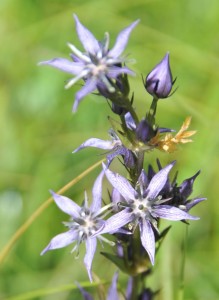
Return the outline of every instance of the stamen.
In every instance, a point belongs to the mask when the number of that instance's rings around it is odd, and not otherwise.
[[[89,74],[89,70],[85,70],[87,69],[83,70],[80,74],[73,78],[65,85],[65,89],[67,89],[71,87],[73,85],[79,80]]]
[[[76,55],[84,61],[88,63],[90,62],[90,58],[89,57],[85,55],[73,45],[69,43],[67,43],[67,44],[74,54]]]

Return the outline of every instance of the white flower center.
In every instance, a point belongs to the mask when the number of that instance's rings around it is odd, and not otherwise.
[[[139,217],[141,218],[145,218],[145,217],[150,215],[150,205],[148,205],[148,201],[145,199],[135,199],[131,205],[132,206],[130,206],[134,215],[139,218]]]

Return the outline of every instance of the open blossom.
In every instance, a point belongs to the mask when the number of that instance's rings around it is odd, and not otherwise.
[[[130,69],[121,65],[127,60],[121,56],[128,42],[129,36],[134,27],[138,24],[139,20],[134,22],[119,33],[113,47],[109,50],[109,34],[105,32],[105,37],[103,42],[99,42],[89,30],[81,23],[76,15],[73,16],[75,21],[77,34],[80,41],[84,48],[84,52],[82,52],[73,45],[72,44],[68,44],[73,53],[71,57],[73,61],[70,61],[64,58],[55,58],[51,60],[41,62],[40,65],[49,65],[63,71],[74,75],[74,78],[70,79],[65,87],[68,88],[75,84],[79,79],[83,79],[85,81],[85,85],[76,93],[73,111],[76,111],[79,103],[87,94],[92,93],[99,85],[104,85],[108,91],[113,93],[115,90],[110,81],[117,78],[121,74],[134,74]]]
[[[135,188],[133,188],[129,181],[120,175],[111,171],[105,167],[104,168],[106,176],[113,187],[118,190],[125,200],[124,204],[120,203],[120,207],[126,207],[119,212],[108,219],[105,224],[102,233],[109,231],[109,226],[111,231],[115,231],[120,228],[129,223],[134,223],[134,228],[138,225],[140,230],[140,234],[142,246],[144,247],[148,254],[152,264],[154,264],[155,250],[155,241],[154,230],[158,231],[157,226],[157,219],[161,218],[175,221],[188,219],[192,220],[196,220],[200,218],[192,216],[185,211],[171,205],[164,204],[171,199],[162,198],[161,193],[162,190],[165,186],[168,179],[168,175],[175,163],[174,161],[155,174],[149,182],[144,170],[140,175]]]
[[[97,238],[101,240],[108,241],[100,235],[100,231],[104,226],[104,221],[102,217],[103,214],[106,214],[106,211],[109,207],[109,205],[101,208],[102,196],[102,180],[104,173],[103,170],[95,181],[94,185],[92,190],[93,200],[89,208],[88,205],[88,200],[85,192],[85,198],[83,206],[81,207],[76,203],[70,199],[64,196],[59,195],[53,192],[52,193],[55,202],[60,209],[71,217],[71,220],[68,222],[64,222],[64,226],[68,227],[68,231],[67,231],[56,236],[52,239],[46,248],[42,251],[41,255],[47,252],[47,251],[65,247],[72,243],[76,243],[72,251],[78,251],[79,245],[84,241],[86,245],[86,254],[84,258],[84,263],[87,269],[90,281],[92,281],[92,277],[91,270],[92,262],[96,249],[97,242]],[[96,233],[96,237],[92,237],[95,233]]]

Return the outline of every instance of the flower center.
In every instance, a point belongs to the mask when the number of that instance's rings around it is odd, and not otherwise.
[[[85,239],[90,236],[92,235],[101,227],[102,223],[100,219],[96,217],[93,217],[93,214],[88,210],[84,211],[83,209],[80,214],[80,217],[69,222],[64,222],[65,225],[71,229],[72,229],[78,232],[78,234],[81,238],[81,240]]]
[[[90,212],[91,211],[86,211],[88,212],[82,212],[81,215],[81,220],[79,228],[80,231],[83,232],[83,236],[89,236],[93,234],[98,230],[100,226],[98,218],[94,218]]]
[[[91,65],[91,69],[92,75],[97,77],[101,74],[106,72],[107,71],[107,67],[106,64],[101,63],[97,65],[93,64]]]
[[[142,199],[136,199],[133,201],[134,202],[130,204],[130,208],[131,208],[134,215],[139,218],[139,217],[144,218],[149,215],[150,215],[149,207],[147,201],[145,201]]]

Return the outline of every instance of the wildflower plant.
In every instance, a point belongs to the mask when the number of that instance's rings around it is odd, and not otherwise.
[[[98,241],[110,243],[112,252],[101,253],[122,272],[128,274],[129,278],[125,299],[154,299],[157,293],[146,285],[146,278],[152,274],[156,253],[169,229],[159,230],[161,219],[172,221],[183,221],[187,227],[187,222],[200,219],[190,213],[191,208],[206,199],[202,197],[189,198],[193,190],[193,184],[200,171],[180,184],[177,183],[177,174],[171,175],[176,164],[175,160],[164,166],[157,158],[157,170],[152,169],[152,162],[147,162],[147,166],[144,159],[148,152],[153,150],[171,153],[177,149],[179,144],[184,144],[192,141],[190,137],[196,133],[188,130],[192,117],[187,117],[179,131],[175,134],[175,129],[159,126],[156,117],[157,107],[160,100],[168,98],[177,90],[172,91],[175,80],[172,76],[168,52],[143,80],[146,91],[152,98],[149,110],[142,116],[138,116],[134,106],[134,92],[130,92],[129,75],[133,76],[134,72],[126,66],[134,59],[127,58],[124,54],[130,35],[140,20],[133,22],[119,33],[113,47],[109,46],[109,34],[105,32],[104,41],[98,41],[94,36],[80,21],[78,17],[74,15],[77,35],[84,49],[81,51],[72,44],[68,44],[72,52],[69,60],[62,58],[56,58],[38,63],[42,65],[48,65],[74,75],[64,87],[69,88],[80,80],[83,84],[82,88],[76,93],[73,110],[75,113],[81,100],[94,91],[108,103],[112,112],[118,120],[109,119],[111,126],[108,140],[103,140],[97,137],[91,137],[72,152],[76,155],[80,150],[91,147],[102,149],[107,158],[99,175],[95,181],[92,190],[92,200],[90,204],[86,192],[81,206],[67,197],[51,192],[57,206],[71,218],[64,223],[68,230],[52,238],[42,253],[74,244],[73,251],[78,256],[80,244],[85,243],[86,251],[84,262],[90,281],[93,281],[92,270],[92,263],[97,247]],[[119,299],[117,288],[118,273],[114,274],[106,299]],[[122,164],[128,174],[126,178],[113,170],[111,163],[113,159]],[[108,181],[111,186],[108,199],[102,199],[102,186],[103,180]],[[78,285],[84,299],[94,299],[79,284]]]

